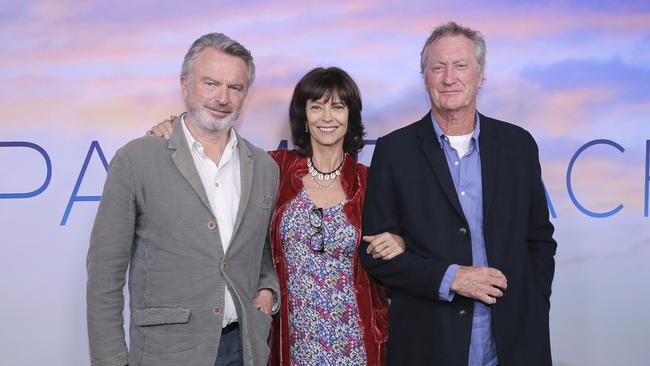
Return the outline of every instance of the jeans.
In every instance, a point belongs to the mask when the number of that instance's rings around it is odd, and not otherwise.
[[[213,366],[243,366],[243,354],[240,329],[238,327],[222,334],[219,344],[217,357]]]

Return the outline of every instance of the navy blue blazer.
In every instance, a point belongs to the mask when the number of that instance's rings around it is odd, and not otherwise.
[[[430,113],[419,121],[386,135],[377,141],[370,169],[363,213],[363,235],[372,235],[386,231],[401,235],[406,242],[406,252],[388,261],[376,260],[365,253],[367,243],[359,247],[360,259],[369,273],[392,289],[387,365],[452,365],[467,366],[474,300],[457,295],[451,303],[438,299],[438,291],[443,275],[450,264],[472,265],[471,240],[468,224],[461,207],[443,151],[435,135]],[[483,191],[484,235],[489,265],[503,272],[508,281],[508,288],[491,308],[495,341],[500,365],[551,365],[551,357],[548,320],[556,243],[552,237],[554,229],[550,222],[536,143],[528,132],[517,126],[480,115],[481,127],[479,142]]]

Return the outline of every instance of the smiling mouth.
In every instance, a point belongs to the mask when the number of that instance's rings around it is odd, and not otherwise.
[[[320,131],[325,132],[333,132],[339,127],[317,127]]]

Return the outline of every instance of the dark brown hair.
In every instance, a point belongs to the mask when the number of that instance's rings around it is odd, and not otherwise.
[[[293,144],[300,155],[311,156],[312,150],[310,137],[305,128],[307,122],[306,105],[308,100],[314,101],[324,98],[326,103],[335,93],[348,109],[348,129],[344,137],[343,148],[344,152],[355,156],[363,147],[363,139],[365,131],[361,118],[362,103],[358,87],[351,77],[343,70],[337,67],[324,68],[320,67],[308,72],[297,84],[294,90],[289,109],[289,115]]]

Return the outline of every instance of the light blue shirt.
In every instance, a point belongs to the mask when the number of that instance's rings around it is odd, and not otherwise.
[[[435,132],[441,147],[445,154],[454,185],[464,214],[468,222],[471,239],[473,266],[488,266],[488,263],[483,232],[483,212],[481,167],[479,143],[480,127],[480,120],[477,113],[475,127],[470,142],[469,150],[466,155],[460,158],[457,152],[451,145],[448,138],[443,132],[435,118],[431,115]],[[498,363],[491,321],[491,312],[489,307],[480,301],[474,301],[474,309],[468,366],[492,366]],[[439,289],[439,296],[442,300],[453,301],[454,293],[449,289],[459,267],[456,263],[449,266],[444,276]]]

